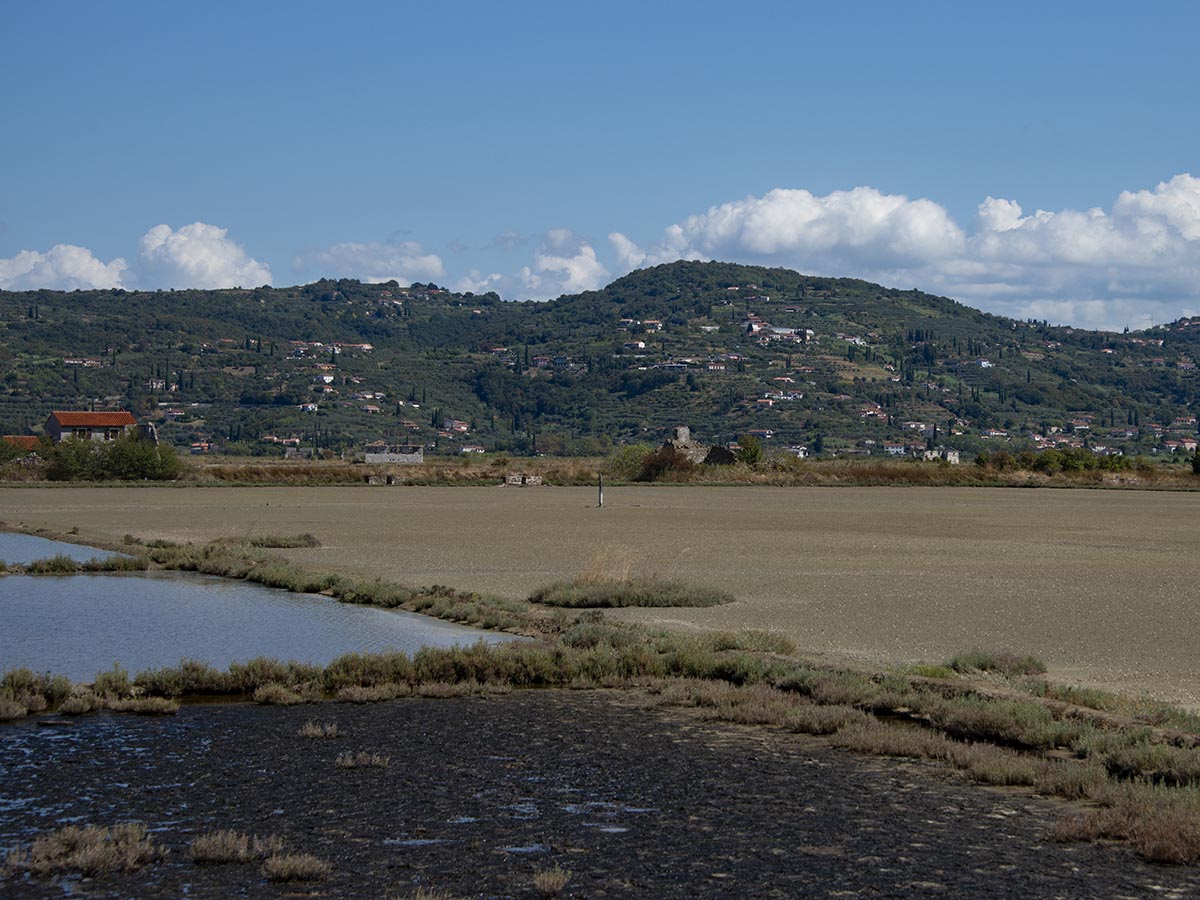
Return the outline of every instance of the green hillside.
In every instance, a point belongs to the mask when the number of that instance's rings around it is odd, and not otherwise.
[[[504,303],[495,295],[458,295],[432,285],[365,284],[345,279],[289,288],[157,292],[75,291],[0,292],[0,430],[7,434],[36,432],[51,409],[124,407],[158,423],[160,434],[181,448],[197,443],[237,453],[279,453],[285,439],[351,453],[371,441],[418,443],[454,454],[467,444],[514,453],[601,453],[622,442],[657,441],[675,424],[688,423],[701,441],[725,441],[753,431],[774,449],[801,444],[830,453],[881,453],[904,446],[942,445],[959,449],[1024,449],[1056,440],[1125,453],[1168,452],[1194,440],[1199,320],[1185,320],[1136,334],[1093,332],[992,316],[940,297],[848,279],[814,278],[788,270],[715,263],[678,262],[632,273],[602,289],[543,303]]]

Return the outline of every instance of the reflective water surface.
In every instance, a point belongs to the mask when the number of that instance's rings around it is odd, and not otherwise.
[[[45,559],[58,555],[66,555],[78,562],[84,562],[93,558],[105,559],[116,554],[90,547],[56,541],[32,535],[7,533],[0,533],[0,561],[10,564],[26,565],[35,560]]]
[[[377,652],[390,649],[412,652],[422,646],[449,646],[510,640],[511,636],[469,628],[410,613],[344,604],[323,596],[290,593],[243,582],[190,574],[157,572],[133,575],[0,576],[0,672],[20,666],[87,681],[117,661],[132,673],[149,668],[176,665],[183,657],[196,658],[224,669],[230,662],[261,656],[323,664],[346,652]],[[8,562],[27,561],[66,552],[81,560],[103,553],[20,535],[0,534],[0,558]]]

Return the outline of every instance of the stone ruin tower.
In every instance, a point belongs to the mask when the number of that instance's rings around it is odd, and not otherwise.
[[[703,462],[708,453],[708,448],[694,441],[691,436],[690,427],[683,425],[676,425],[673,430],[673,436],[664,442],[687,456],[695,462]]]

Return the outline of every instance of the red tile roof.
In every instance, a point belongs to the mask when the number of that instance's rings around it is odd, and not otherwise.
[[[136,421],[130,412],[122,411],[95,412],[79,411],[55,411],[50,414],[61,427],[99,427],[106,428],[136,425]]]
[[[36,436],[22,435],[6,435],[1,438],[5,441],[22,449],[30,452],[35,451],[38,447],[40,439]]]

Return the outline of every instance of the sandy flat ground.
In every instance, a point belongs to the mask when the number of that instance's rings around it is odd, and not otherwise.
[[[592,488],[438,488],[358,487],[0,489],[0,522],[61,532],[77,527],[82,540],[119,541],[123,534],[197,541],[228,535],[313,532],[323,546],[286,553],[315,567],[422,584],[435,583],[517,597],[552,579],[576,575],[599,559],[604,567],[692,580],[727,589],[739,599],[734,605],[700,610],[626,610],[621,617],[682,627],[761,628],[785,631],[805,650],[878,662],[937,661],[971,646],[1034,653],[1047,661],[1055,677],[1200,706],[1200,592],[1196,550],[1200,540],[1200,494],[1136,492],[945,488],[607,488],[602,510]]]

